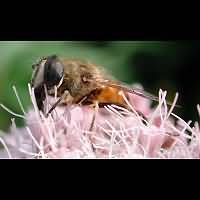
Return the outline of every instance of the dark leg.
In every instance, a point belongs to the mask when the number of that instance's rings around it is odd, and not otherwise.
[[[51,108],[47,113],[46,116],[47,118],[49,114],[56,108],[58,104],[68,96],[69,92],[66,90],[64,93],[58,100]]]
[[[98,112],[99,104],[96,102],[94,110],[94,112],[91,124],[89,131],[92,131],[94,126],[95,121],[97,112]]]
[[[131,110],[120,104],[114,103],[113,103],[102,102],[98,104],[99,106],[99,108],[103,108],[104,106],[113,105],[119,106],[124,108],[132,112]],[[143,121],[144,124],[146,124],[145,120],[146,122],[147,120],[147,119],[143,113],[137,110],[136,111],[140,117],[141,116],[144,120]],[[115,108],[117,110],[120,112],[119,110]]]

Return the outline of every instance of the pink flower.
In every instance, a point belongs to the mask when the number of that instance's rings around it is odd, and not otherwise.
[[[157,107],[151,108],[151,101],[135,95],[130,95],[130,106],[132,112],[114,105],[99,109],[95,109],[88,107],[84,107],[76,105],[70,106],[57,107],[48,118],[44,117],[43,113],[39,112],[37,108],[35,98],[29,85],[30,96],[32,100],[33,106],[28,112],[23,115],[26,123],[25,127],[20,129],[15,126],[14,119],[9,134],[4,134],[0,141],[5,148],[0,153],[0,157],[5,158],[97,158],[177,158],[181,157],[188,158],[200,158],[200,151],[199,128],[197,124],[193,129],[185,122],[176,115],[172,113],[174,106],[168,108],[166,102],[166,93],[160,90],[159,95],[160,100]],[[147,118],[146,123],[141,116],[137,114],[136,110],[142,112]],[[47,98],[46,107],[50,106],[51,101],[55,101],[54,98]],[[94,127],[90,130],[94,115],[95,115]],[[179,120],[179,126],[175,126],[175,120]],[[190,144],[187,143],[187,138],[192,140]],[[188,136],[188,130],[193,136]],[[173,105],[175,105],[177,99],[176,97]]]

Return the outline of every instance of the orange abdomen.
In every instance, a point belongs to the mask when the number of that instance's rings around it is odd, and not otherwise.
[[[120,91],[118,89],[110,87],[104,87],[97,89],[93,91],[92,92],[87,99],[85,103],[87,104],[90,103],[95,104],[95,102],[98,102],[98,104],[107,104],[105,103],[111,104],[115,104],[120,105],[126,107],[127,105],[124,100],[123,96],[120,94],[119,93]]]

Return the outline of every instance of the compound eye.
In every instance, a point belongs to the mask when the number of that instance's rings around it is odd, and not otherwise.
[[[63,76],[64,72],[64,67],[62,63],[61,63],[57,57],[58,56],[50,56],[52,57],[48,57],[45,63],[44,70],[44,83],[45,83],[47,87],[51,87],[55,86],[59,84]]]

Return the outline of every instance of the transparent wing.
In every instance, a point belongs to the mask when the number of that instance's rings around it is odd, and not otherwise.
[[[158,97],[143,90],[138,88],[128,86],[123,83],[119,82],[115,82],[110,80],[97,80],[98,82],[103,84],[104,85],[111,87],[116,88],[120,90],[126,91],[126,92],[134,94],[150,100],[159,102],[159,97]],[[165,102],[169,105],[172,105],[172,103],[168,101]],[[180,105],[176,105],[176,107],[181,107]]]

